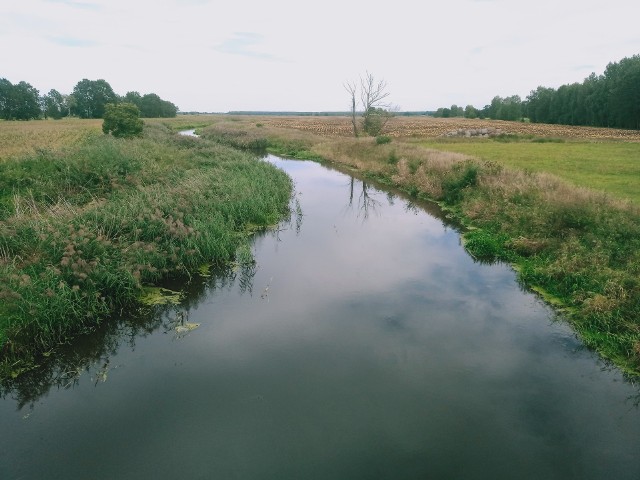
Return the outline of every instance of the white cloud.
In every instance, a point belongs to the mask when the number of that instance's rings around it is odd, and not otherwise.
[[[562,2],[543,0],[537,2],[456,0],[445,2],[359,0],[352,2],[329,0],[309,4],[291,0],[219,2],[196,0],[24,0],[0,4],[0,42],[11,47],[0,49],[1,74],[13,81],[25,80],[42,90],[70,91],[81,78],[105,78],[120,94],[130,90],[158,93],[186,110],[216,111],[239,110],[346,110],[348,101],[341,84],[368,71],[388,81],[392,102],[408,110],[432,109],[452,104],[484,106],[494,95],[525,95],[540,85],[553,87],[581,80],[592,72],[601,73],[609,62],[640,53],[636,22],[640,15],[640,3],[634,0],[586,1],[569,0]]]
[[[263,36],[255,33],[235,32],[232,37],[225,40],[215,47],[216,50],[223,53],[245,56],[263,60],[278,61],[278,57],[272,54],[263,52],[259,50],[261,45],[263,42]]]

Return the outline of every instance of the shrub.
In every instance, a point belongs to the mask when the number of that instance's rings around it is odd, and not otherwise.
[[[466,250],[477,260],[485,262],[490,262],[494,261],[502,255],[504,255],[504,239],[481,230],[474,230],[464,234],[464,245]]]
[[[120,104],[107,104],[105,108],[104,121],[102,127],[103,132],[107,134],[111,133],[114,137],[129,137],[140,136],[142,132],[144,122],[139,118],[140,112],[137,106],[131,103],[122,103]]]
[[[462,199],[462,192],[465,188],[477,185],[478,170],[478,166],[471,163],[467,163],[461,168],[455,168],[443,181],[442,185],[443,197],[446,202],[450,204],[454,204],[458,202]]]
[[[387,144],[391,142],[391,137],[387,135],[378,135],[376,138],[376,144],[379,145]]]

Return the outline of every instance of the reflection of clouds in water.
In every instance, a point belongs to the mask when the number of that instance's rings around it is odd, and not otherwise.
[[[372,188],[369,194],[378,201],[378,214],[362,221],[357,211],[344,210],[349,201],[351,188],[362,189],[363,184],[309,162],[285,161],[282,166],[293,173],[305,217],[305,225],[296,236],[291,230],[280,232],[276,245],[267,238],[258,238],[255,245],[259,266],[255,279],[259,285],[270,283],[270,304],[267,312],[259,305],[249,306],[251,314],[244,315],[243,326],[231,325],[229,334],[245,335],[249,328],[273,328],[303,326],[309,334],[319,327],[313,322],[326,322],[331,315],[346,317],[362,315],[384,329],[416,333],[425,326],[441,335],[447,335],[453,322],[463,322],[468,329],[479,323],[486,330],[493,328],[491,323],[476,318],[497,318],[505,309],[511,313],[505,318],[513,318],[523,305],[521,295],[514,283],[514,273],[505,265],[484,266],[476,263],[462,250],[457,232],[444,227],[441,221],[416,208],[404,199],[396,198],[394,202],[384,202],[385,193]],[[347,313],[341,312],[339,305],[347,305]],[[415,214],[406,215],[407,208]]]
[[[421,382],[425,375],[440,375],[439,369],[463,376],[479,373],[490,378],[516,378],[549,353],[534,347],[546,333],[548,311],[531,295],[521,292],[515,281],[515,274],[506,264],[480,265],[466,254],[455,231],[446,228],[441,222],[402,198],[385,201],[385,193],[372,188],[366,193],[376,200],[376,214],[363,219],[355,206],[354,194],[364,189],[363,183],[324,169],[314,164],[292,162],[295,179],[306,222],[296,238],[289,232],[281,232],[277,252],[270,251],[274,244],[259,239],[256,244],[259,283],[271,278],[269,309],[256,304],[243,311],[243,324],[219,325],[215,335],[229,344],[243,342],[242,354],[236,348],[226,353],[244,358],[263,355],[265,342],[289,350],[292,343],[325,345],[336,341],[336,328],[345,342],[343,349],[372,344],[383,363],[387,361],[410,363],[410,371],[402,374]],[[430,365],[411,363],[420,357]],[[362,355],[371,356],[365,348]]]
[[[107,478],[123,478],[123,470],[132,478],[209,476],[259,478],[272,471],[274,478],[287,477],[296,467],[313,469],[316,478],[340,478],[348,466],[354,478],[378,477],[380,471],[393,472],[396,478],[433,475],[444,479],[470,472],[489,477],[552,478],[590,478],[630,478],[629,469],[638,468],[637,449],[638,416],[621,402],[632,390],[614,373],[601,372],[589,352],[572,353],[576,343],[565,324],[549,324],[549,312],[534,296],[521,291],[509,266],[476,264],[463,250],[456,233],[399,197],[387,202],[378,190],[369,192],[381,205],[363,222],[357,211],[345,211],[350,186],[345,177],[308,163],[290,162],[286,168],[294,173],[305,218],[302,227],[257,234],[254,247],[259,265],[244,272],[210,277],[205,288],[194,288],[184,306],[191,322],[201,323],[195,332],[176,343],[167,335],[137,336],[136,350],[120,349],[116,358],[96,364],[91,377],[110,380],[91,393],[93,383],[79,382],[78,391],[52,391],[47,399],[46,433],[56,432],[55,441],[41,445],[38,461],[65,469],[66,478],[83,478],[83,462],[59,463],[60,458],[99,458]],[[28,451],[48,437],[34,426],[32,435],[0,437],[1,451]],[[322,186],[320,194],[306,188],[309,182]],[[112,351],[107,341],[95,354]],[[329,459],[346,459],[337,468]]]

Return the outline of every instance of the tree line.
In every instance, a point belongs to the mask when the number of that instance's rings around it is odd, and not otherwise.
[[[485,118],[516,121],[527,119],[532,122],[543,123],[633,129],[640,129],[640,55],[635,55],[609,64],[602,75],[591,74],[581,82],[563,85],[556,89],[540,86],[534,90],[523,100],[517,95],[506,97],[495,96],[490,104],[478,109],[469,104],[464,108],[453,105],[449,108],[440,108],[434,113],[434,117],[445,117]]]
[[[83,79],[77,83],[71,94],[64,95],[54,89],[50,90],[47,94],[41,96],[38,90],[28,83],[24,81],[14,84],[5,78],[0,78],[0,118],[7,120],[28,120],[42,118],[49,118],[58,119],[70,116],[76,116],[82,118],[103,118],[107,104],[131,103],[137,106],[142,117],[149,118],[155,118],[176,117],[179,108],[172,103],[161,98],[155,93],[143,94],[133,91],[128,92],[123,96],[117,95],[107,81]]]

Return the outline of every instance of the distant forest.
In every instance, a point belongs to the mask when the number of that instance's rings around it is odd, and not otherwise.
[[[439,108],[433,115],[438,117],[486,118],[517,121],[527,119],[532,122],[541,123],[633,129],[640,129],[640,55],[635,55],[617,62],[608,64],[603,75],[592,74],[581,83],[575,83],[561,86],[557,89],[540,86],[534,90],[523,100],[517,95],[506,97],[495,96],[490,104],[478,109],[470,105],[464,108],[453,105],[448,108]]]
[[[54,89],[41,96],[38,90],[24,80],[14,85],[5,78],[0,78],[0,118],[7,120],[28,120],[42,118],[49,118],[58,119],[70,116],[76,116],[82,118],[103,118],[106,104],[127,102],[135,104],[140,111],[140,115],[145,118],[176,117],[179,108],[171,102],[161,99],[157,94],[151,93],[142,95],[134,91],[127,92],[125,96],[120,96],[115,93],[109,83],[102,79],[98,80],[83,79],[77,83],[71,94],[64,95]]]

